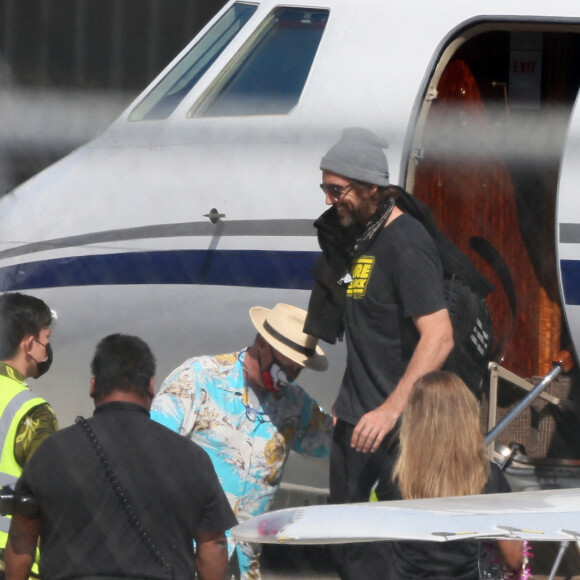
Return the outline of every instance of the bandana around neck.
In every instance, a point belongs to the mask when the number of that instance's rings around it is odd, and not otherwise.
[[[355,240],[351,250],[351,255],[356,256],[365,251],[380,232],[388,220],[392,212],[395,205],[395,199],[391,197],[381,201],[376,211],[367,223],[362,232]]]

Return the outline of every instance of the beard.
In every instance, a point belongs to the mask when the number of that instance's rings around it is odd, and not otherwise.
[[[364,202],[358,206],[354,208],[347,205],[343,205],[337,206],[337,215],[340,225],[343,227],[364,226],[372,216],[376,208],[376,203],[371,200],[364,200]]]
[[[345,228],[353,226],[355,224],[355,220],[352,213],[345,207],[337,208],[337,215],[340,225]]]

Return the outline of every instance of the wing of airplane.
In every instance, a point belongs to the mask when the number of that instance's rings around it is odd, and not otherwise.
[[[304,507],[274,511],[251,519],[235,527],[232,532],[237,540],[264,543],[306,544],[321,544],[389,540],[407,540],[450,541],[464,539],[518,539],[534,541],[553,541],[580,540],[580,489],[566,489],[444,498]]]

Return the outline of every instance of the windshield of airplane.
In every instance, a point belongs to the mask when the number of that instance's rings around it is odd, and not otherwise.
[[[328,19],[328,10],[281,7],[274,10],[245,44],[189,113],[189,117],[206,117],[287,114],[298,102],[310,70]]]
[[[257,9],[256,5],[241,3],[236,3],[224,14],[204,36],[140,103],[131,113],[129,120],[133,121],[166,119],[175,109],[199,79],[220,55]]]

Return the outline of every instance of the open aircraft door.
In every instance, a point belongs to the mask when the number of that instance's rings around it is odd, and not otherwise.
[[[559,282],[563,305],[568,327],[572,341],[576,345],[580,344],[580,211],[579,195],[580,175],[580,111],[579,96],[576,101],[570,121],[561,167],[557,196],[556,227],[557,259]]]
[[[576,24],[551,21],[477,18],[452,31],[440,46],[422,88],[409,132],[401,171],[405,188],[431,208],[437,225],[445,235],[470,257],[477,269],[495,288],[486,297],[494,328],[493,361],[529,385],[551,373],[564,352],[580,342],[580,209],[575,186],[580,183],[580,114],[576,100],[580,87],[580,30]],[[554,481],[554,459],[580,460],[576,436],[579,415],[576,411],[578,368],[570,373],[568,364],[548,392],[559,400],[571,399],[564,404],[539,402],[495,441],[506,446],[517,442],[523,451],[521,472],[528,470],[534,479],[537,475],[536,463],[545,459],[552,461],[541,486]],[[498,417],[505,415],[524,395],[524,391],[510,386],[502,377],[499,392]],[[482,421],[489,430],[488,409],[497,405],[483,392]],[[569,479],[560,485],[570,487]]]

